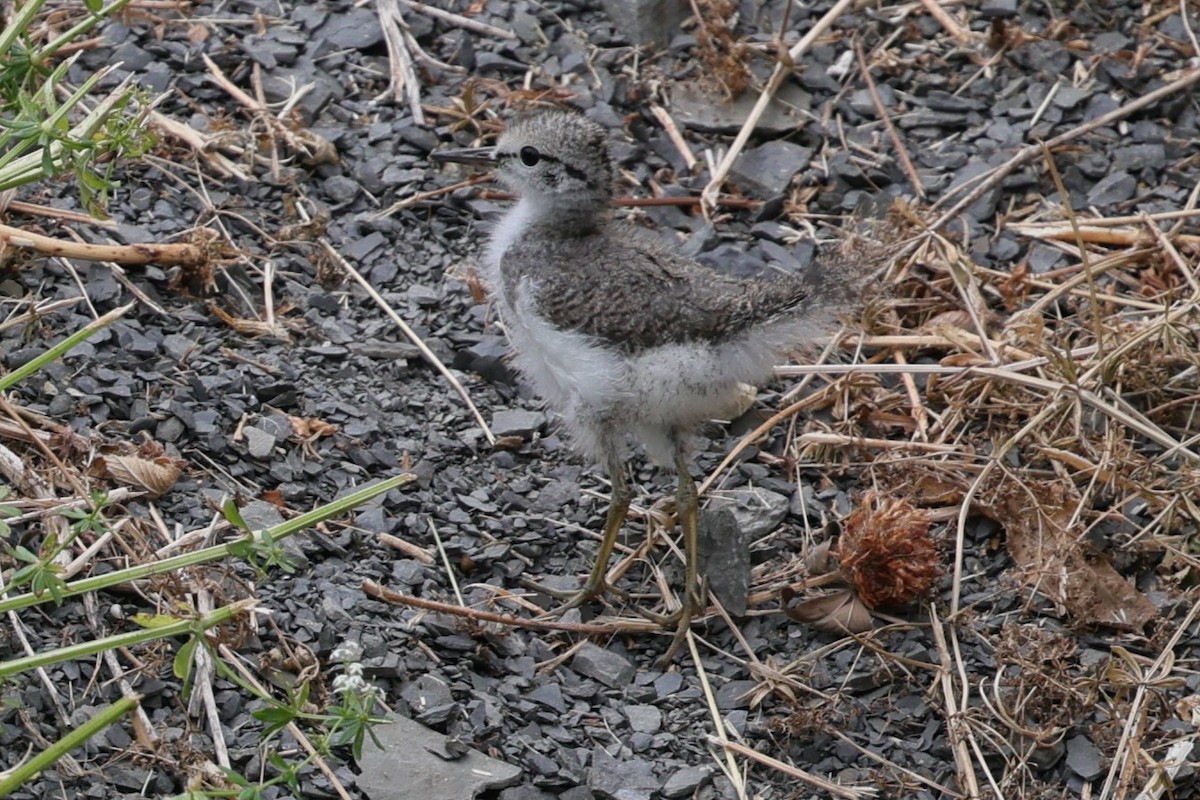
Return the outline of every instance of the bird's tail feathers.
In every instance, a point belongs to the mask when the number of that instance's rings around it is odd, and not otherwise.
[[[858,220],[854,227],[843,233],[840,241],[827,245],[819,251],[808,271],[811,290],[809,302],[812,306],[825,309],[837,315],[853,312],[871,297],[885,291],[884,276],[890,266],[905,252],[905,233],[898,220],[890,215],[886,219]]]

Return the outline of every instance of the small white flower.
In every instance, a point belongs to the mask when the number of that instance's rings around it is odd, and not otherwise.
[[[357,642],[352,640],[348,640],[343,642],[334,649],[331,654],[331,660],[338,662],[358,662],[362,657],[363,651],[361,645]]]

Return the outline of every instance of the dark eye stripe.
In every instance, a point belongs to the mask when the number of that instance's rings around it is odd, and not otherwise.
[[[588,180],[588,175],[585,171],[568,164],[553,156],[543,153],[539,153],[540,157],[540,161],[558,164],[564,169],[567,174],[579,181],[592,185],[592,182]],[[500,153],[499,157],[506,160],[510,160],[515,158],[519,160],[519,155],[516,153]]]

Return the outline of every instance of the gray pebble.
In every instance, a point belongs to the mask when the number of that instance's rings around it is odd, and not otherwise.
[[[667,798],[674,798],[691,797],[705,783],[709,780],[712,774],[712,769],[707,766],[689,766],[678,770],[669,777],[661,789],[663,796]]]
[[[495,412],[491,422],[491,427],[493,434],[499,437],[504,436],[514,436],[527,440],[532,438],[533,434],[542,428],[546,421],[546,415],[541,412],[518,409],[503,409]]]
[[[1085,780],[1091,780],[1096,778],[1104,772],[1104,755],[1087,737],[1078,734],[1067,741],[1066,765],[1074,772]]]
[[[624,710],[632,730],[640,733],[651,734],[657,733],[662,725],[662,712],[654,705],[629,705]]]
[[[589,642],[578,651],[571,662],[571,668],[582,675],[592,678],[611,688],[618,688],[628,683],[633,677],[636,671],[634,665],[621,655]]]
[[[731,173],[732,179],[754,196],[764,198],[774,197],[783,193],[787,188],[795,174],[807,166],[813,155],[813,150],[787,141],[774,140],[743,153],[735,163]]]
[[[1125,201],[1133,197],[1137,189],[1137,181],[1128,172],[1116,171],[1110,174],[1097,183],[1088,193],[1087,200],[1089,204],[1102,208]]]

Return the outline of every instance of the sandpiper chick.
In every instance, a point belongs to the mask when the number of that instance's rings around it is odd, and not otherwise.
[[[608,562],[632,497],[624,462],[627,434],[635,434],[654,461],[674,466],[678,474],[676,507],[686,555],[686,586],[671,658],[694,616],[704,608],[697,571],[697,489],[688,469],[687,449],[690,437],[702,423],[735,407],[744,383],[760,383],[772,377],[772,368],[790,349],[820,334],[835,315],[852,304],[869,266],[840,255],[819,262],[816,282],[791,274],[749,279],[728,277],[677,252],[652,233],[612,217],[614,169],[605,128],[579,114],[556,111],[520,119],[509,126],[494,147],[432,153],[437,160],[494,164],[499,179],[519,197],[492,232],[485,254],[485,280],[512,345],[515,365],[539,396],[559,414],[576,448],[605,467],[613,488],[597,559],[583,588],[560,610],[575,607],[603,593]]]

